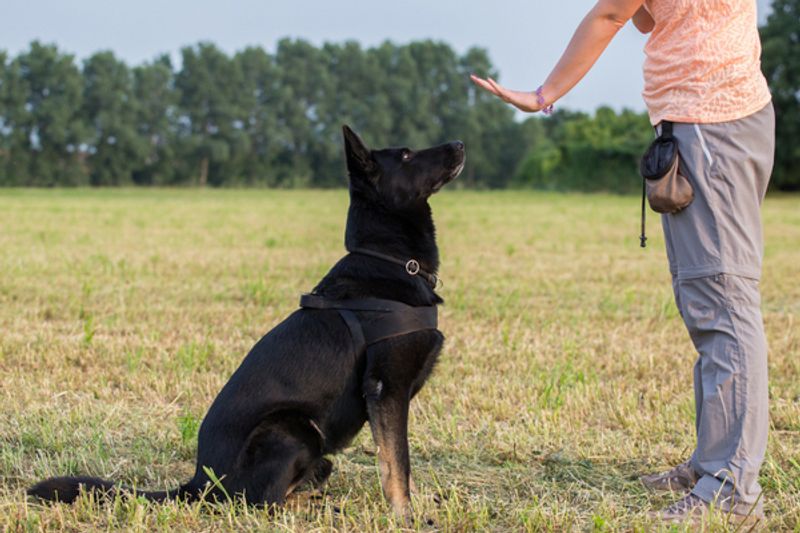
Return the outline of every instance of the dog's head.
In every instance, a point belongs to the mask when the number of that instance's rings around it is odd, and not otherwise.
[[[429,197],[458,176],[465,164],[465,147],[461,141],[455,141],[417,151],[406,148],[389,148],[378,150],[370,150],[356,133],[349,127],[345,125],[343,129],[347,167],[350,178],[350,192],[358,193],[373,201],[379,202],[390,208],[400,209],[409,208],[426,203]]]

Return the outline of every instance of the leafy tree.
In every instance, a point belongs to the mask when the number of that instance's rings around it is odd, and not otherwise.
[[[456,68],[458,61],[453,51],[448,45],[431,41],[411,42],[407,48],[413,70],[411,78],[414,82],[406,102],[407,108],[402,110],[407,120],[408,131],[403,132],[403,139],[409,139],[418,147],[428,145],[445,139],[447,135],[445,121],[452,118],[452,108],[458,109],[459,90],[464,88],[459,83],[459,74]],[[398,122],[405,118],[397,116]]]
[[[514,121],[514,112],[505,104],[492,95],[474,86],[468,79],[469,74],[474,73],[482,77],[491,76],[496,79],[500,76],[492,66],[487,50],[479,48],[472,48],[457,62],[462,81],[463,97],[466,101],[466,109],[461,123],[453,135],[461,137],[468,147],[468,163],[458,183],[472,187],[481,186],[502,187],[511,179],[518,159],[515,154],[521,155],[528,147],[525,140],[516,135],[520,128]]]
[[[320,104],[325,94],[331,91],[330,76],[323,59],[323,54],[315,47],[306,41],[283,39],[278,44],[275,59],[279,74],[280,89],[276,94],[276,113],[280,130],[287,133],[277,156],[275,168],[278,183],[283,186],[301,187],[314,184],[315,171],[324,172],[326,148],[322,145],[324,137],[320,135],[320,128],[325,134],[320,118]]]
[[[282,146],[289,142],[289,134],[284,125],[279,123],[278,114],[281,92],[278,70],[273,57],[268,54],[261,48],[251,47],[237,53],[234,59],[238,69],[242,72],[243,82],[238,92],[238,99],[243,119],[242,128],[250,143],[250,150],[237,161],[234,175],[237,183],[249,185],[263,185],[274,186],[278,184],[278,178],[274,170],[275,161]]]
[[[619,114],[606,107],[600,107],[593,117],[583,113],[557,112],[552,119],[545,121],[547,134],[541,137],[538,130],[536,140],[520,165],[515,176],[515,183],[550,189],[595,191],[636,192],[640,186],[640,179],[638,175],[638,161],[653,136],[646,114],[625,110]]]
[[[761,28],[762,48],[762,69],[769,83],[776,113],[776,162],[771,185],[776,189],[800,190],[800,0],[773,0],[772,9],[765,25]]]
[[[321,168],[314,168],[315,185],[334,186],[346,183],[341,145],[341,124],[353,124],[372,146],[382,146],[400,142],[392,136],[392,115],[383,66],[379,57],[373,50],[363,50],[358,43],[350,41],[342,44],[325,44],[321,51],[323,68],[331,74],[326,76],[327,86],[320,96],[317,116],[320,139],[319,160]]]
[[[82,148],[86,136],[80,113],[82,98],[82,78],[72,56],[60,53],[55,46],[42,44],[34,40],[29,51],[21,53],[7,68],[6,83],[7,102],[10,106],[4,119],[5,127],[11,129],[9,152],[12,160],[5,173],[4,183],[44,186],[86,184],[88,179]]]
[[[3,184],[3,177],[6,173],[4,171],[8,163],[9,153],[9,143],[11,132],[10,128],[6,125],[7,119],[6,117],[9,110],[9,103],[7,81],[8,74],[7,55],[5,51],[0,50],[0,185]]]
[[[530,187],[538,189],[557,189],[559,185],[554,173],[562,162],[562,153],[560,148],[548,134],[546,121],[540,117],[535,116],[527,119],[521,126],[521,136],[525,141],[527,151],[515,171],[511,184],[516,187]],[[557,118],[561,115],[557,115],[553,118]]]
[[[143,156],[133,173],[132,177],[135,184],[150,185],[178,184],[177,175],[172,164],[178,157],[175,131],[177,95],[174,85],[174,74],[169,56],[161,56],[152,63],[139,66],[133,69],[133,84],[135,120],[136,132],[143,145]]]
[[[95,53],[85,63],[83,71],[84,88],[82,114],[91,134],[86,150],[88,154],[87,160],[90,168],[90,184],[95,185],[118,185],[131,183],[133,171],[139,166],[147,151],[146,141],[136,131],[136,104],[133,88],[133,79],[130,71],[124,63],[116,59],[111,51]]]
[[[323,104],[324,121],[331,123],[331,142],[340,143],[341,130],[339,126],[344,123],[356,124],[359,130],[373,145],[382,146],[400,142],[398,139],[393,139],[393,110],[390,103],[391,82],[386,77],[386,64],[382,63],[382,58],[377,48],[363,50],[357,42],[350,41],[341,45],[327,44],[323,47],[325,65],[333,74],[330,78],[332,90],[324,95]],[[343,160],[337,155],[336,161],[344,165]],[[382,47],[395,47],[386,42]]]
[[[178,124],[182,142],[180,148],[188,166],[183,169],[185,179],[202,186],[223,184],[231,178],[230,169],[226,164],[240,153],[249,150],[249,142],[242,129],[244,119],[235,97],[238,87],[242,86],[242,73],[238,65],[211,43],[201,43],[194,47],[187,47],[182,50],[182,67],[176,78],[176,87],[180,94]]]
[[[0,173],[0,184],[10,186],[29,185],[31,181],[29,177],[29,169],[31,154],[25,147],[25,132],[14,124],[23,121],[28,90],[15,65],[4,57],[2,79],[0,86],[0,106],[2,106],[2,132],[0,138],[1,147],[3,155],[0,159]]]

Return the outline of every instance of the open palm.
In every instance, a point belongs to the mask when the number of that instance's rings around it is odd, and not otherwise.
[[[490,77],[484,79],[474,75],[470,75],[471,80],[478,86],[497,96],[506,102],[525,112],[539,112],[542,108],[535,93],[508,89],[502,86]]]

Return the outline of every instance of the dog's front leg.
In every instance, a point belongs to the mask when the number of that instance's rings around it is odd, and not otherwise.
[[[385,496],[397,514],[407,520],[411,519],[410,494],[410,464],[407,432],[409,401],[409,391],[387,389],[380,380],[367,384],[366,396],[370,427],[377,447],[382,488]]]

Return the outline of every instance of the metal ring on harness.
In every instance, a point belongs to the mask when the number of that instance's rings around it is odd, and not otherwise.
[[[414,276],[418,274],[420,270],[420,265],[418,261],[414,259],[411,259],[406,262],[405,266],[406,272],[410,275]]]

